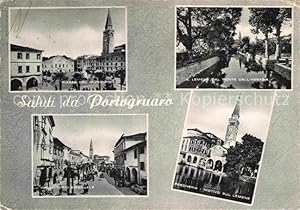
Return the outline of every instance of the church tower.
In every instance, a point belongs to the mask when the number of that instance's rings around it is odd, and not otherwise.
[[[89,154],[89,158],[93,160],[93,145],[92,140],[91,138],[90,145]]]
[[[236,104],[232,114],[229,120],[226,133],[224,145],[225,148],[235,147],[239,124],[240,110],[240,95]]]
[[[105,26],[105,30],[103,32],[103,46],[102,55],[105,55],[113,52],[114,48],[114,32],[112,24],[112,22],[110,13],[110,9],[108,9],[108,12]]]

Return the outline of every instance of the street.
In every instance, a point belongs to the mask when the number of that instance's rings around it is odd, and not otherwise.
[[[94,181],[85,181],[87,182],[80,181],[78,185],[78,179],[74,179],[74,192],[71,191],[72,195],[68,195],[71,196],[77,196],[104,195],[139,195],[129,189],[131,188],[129,187],[119,187],[114,185],[114,179],[106,174],[105,172],[103,178],[95,177]],[[45,194],[47,197],[47,195],[58,196],[67,196],[67,180],[65,179],[47,189],[52,190],[53,194]],[[88,191],[85,195],[83,188],[85,183],[89,184],[88,185]],[[59,194],[59,189],[61,185],[62,190],[62,194]],[[38,192],[35,192],[34,195],[38,196]],[[70,181],[71,185],[72,185],[71,179]]]

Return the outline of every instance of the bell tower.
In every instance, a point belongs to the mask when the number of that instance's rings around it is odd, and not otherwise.
[[[112,21],[110,13],[110,9],[108,9],[108,12],[105,26],[105,30],[103,32],[103,44],[102,55],[105,55],[113,52],[114,48],[114,32],[113,28]]]
[[[90,159],[93,160],[93,147],[92,138],[90,142],[89,156]]]
[[[229,120],[225,137],[224,147],[226,148],[235,147],[239,124],[240,110],[240,95],[236,104],[232,114]]]

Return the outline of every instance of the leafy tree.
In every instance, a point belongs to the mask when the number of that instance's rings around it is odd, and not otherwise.
[[[291,20],[291,16],[292,16],[291,12],[292,12],[291,8],[276,8],[272,9],[276,11],[273,11],[277,13],[277,14],[275,26],[274,26],[276,31],[277,43],[277,58],[278,60],[281,56],[281,36],[280,38],[281,30],[282,26],[285,21],[287,21]]]
[[[280,56],[280,45],[281,39],[280,41],[281,28],[284,22],[290,20],[291,18],[291,9],[289,8],[249,8],[250,14],[249,20],[249,24],[253,27],[251,30],[252,33],[255,34],[261,33],[265,35],[266,46],[265,47],[265,57],[269,58],[268,47],[269,35],[275,28],[275,32],[277,39],[277,58],[281,57]]]
[[[98,79],[99,83],[99,90],[101,90],[101,85],[100,81],[105,79],[105,76],[104,72],[100,71],[96,71],[95,74],[95,75]]]
[[[82,73],[78,72],[75,72],[73,76],[73,77],[77,82],[77,90],[80,90],[80,81],[84,80],[85,79]]]
[[[250,41],[250,37],[248,36],[244,36],[241,40],[240,47],[244,52],[248,52],[249,51]]]
[[[58,72],[54,73],[53,80],[54,83],[57,79],[59,82],[59,90],[62,90],[62,81],[66,80],[67,77],[66,77],[65,73],[60,70],[60,72]]]
[[[264,143],[259,139],[251,135],[247,134],[245,134],[242,138],[243,142],[241,143],[237,143],[235,147],[232,147],[228,149],[228,153],[226,157],[227,162],[226,167],[226,172],[230,175],[234,177],[238,177],[240,174],[241,168],[247,166],[254,170],[256,166],[259,162],[260,161]]]
[[[234,42],[233,36],[235,35],[235,25],[239,22],[241,14],[241,8],[189,8],[184,7],[180,8],[177,8],[177,25],[176,23],[177,31],[177,47],[180,43],[185,47],[190,59],[192,58],[192,53],[194,52],[194,48],[198,49],[200,48],[202,52],[206,50],[206,52],[211,54],[220,50],[227,50],[231,47]]]
[[[119,74],[120,72],[120,81],[121,89],[122,91],[122,87],[124,84],[126,76],[125,70],[120,70]]]

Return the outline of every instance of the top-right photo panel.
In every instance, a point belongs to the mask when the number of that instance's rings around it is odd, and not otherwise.
[[[176,9],[176,36],[175,45],[176,56],[175,89],[179,90],[196,89],[243,89],[247,90],[252,89],[261,89],[265,90],[272,89],[292,89],[293,37],[293,13],[291,7],[221,7],[177,6]]]

